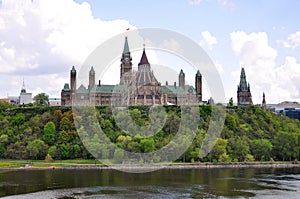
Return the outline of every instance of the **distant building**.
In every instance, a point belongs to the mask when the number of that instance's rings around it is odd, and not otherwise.
[[[291,118],[300,120],[300,110],[299,108],[295,109],[297,108],[285,108],[282,112],[287,116]]]
[[[14,105],[18,105],[20,102],[20,96],[8,96],[8,98],[11,104]]]
[[[291,118],[299,119],[300,121],[300,104],[297,102],[289,102],[285,101],[278,104],[269,104],[267,105],[268,109],[269,109],[274,112],[278,114],[283,114]]]
[[[297,102],[291,102],[285,101],[283,102],[282,102],[278,104],[268,104],[267,107],[272,110],[272,111],[277,112],[284,110],[286,108],[290,109],[288,108],[300,109],[300,104]]]
[[[253,104],[252,99],[252,97],[250,89],[250,85],[249,83],[247,84],[245,72],[244,68],[242,68],[240,78],[240,84],[238,85],[237,92],[237,97],[238,105],[246,105]]]
[[[1,97],[0,102],[5,102],[10,103],[10,99],[8,98],[2,98]]]
[[[199,104],[202,100],[202,76],[199,70],[195,76],[195,89],[193,86],[185,84],[185,75],[182,69],[179,74],[179,85],[176,85],[176,81],[173,85],[162,85],[157,80],[152,70],[146,54],[145,47],[138,65],[138,70],[134,71],[132,67],[132,59],[128,43],[127,37],[125,37],[125,42],[120,65],[120,83],[117,85],[109,85],[101,84],[100,79],[98,84],[95,84],[95,71],[92,66],[89,72],[89,84],[86,88],[83,84],[76,88],[76,78],[77,74],[75,67],[73,66],[70,72],[70,85],[66,83],[61,92],[61,106],[69,106],[73,103],[83,105],[120,105],[139,104],[150,105],[157,104],[172,105]]]
[[[61,106],[61,98],[49,98],[49,105],[52,106]]]
[[[19,102],[19,104],[28,104],[33,102],[32,99],[32,93],[27,93],[25,88],[25,84],[23,80],[23,86],[21,90]]]

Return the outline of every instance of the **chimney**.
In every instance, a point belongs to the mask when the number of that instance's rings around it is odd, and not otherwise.
[[[168,81],[166,81],[166,86],[168,86]]]

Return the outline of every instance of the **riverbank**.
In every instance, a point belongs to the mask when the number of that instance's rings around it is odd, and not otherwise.
[[[50,163],[41,161],[27,161],[11,160],[9,161],[0,161],[0,170],[43,170],[66,169],[106,169],[129,170],[134,170],[149,169],[153,170],[160,169],[199,169],[222,168],[292,168],[299,167],[300,169],[300,164],[297,162],[249,162],[227,163],[221,163],[217,164],[209,163],[171,163],[149,164],[120,164],[106,165],[94,160],[73,160],[59,161]]]

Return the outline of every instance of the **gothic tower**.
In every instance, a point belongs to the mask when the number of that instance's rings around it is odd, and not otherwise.
[[[93,68],[93,66],[92,66],[89,72],[89,84],[88,89],[90,90],[94,87],[95,83],[95,72]]]
[[[184,90],[185,88],[185,74],[181,68],[181,70],[179,76],[179,87],[183,88]]]
[[[125,37],[125,42],[123,51],[121,60],[120,71],[120,82],[124,81],[126,79],[125,75],[127,72],[127,74],[132,72],[132,58],[130,54],[128,42],[127,37]]]
[[[237,94],[238,105],[247,105],[252,104],[252,97],[250,89],[250,84],[247,85],[246,77],[244,68],[242,68],[240,78],[240,84],[238,85]]]
[[[263,109],[266,109],[266,102],[265,97],[265,93],[263,91],[263,95],[262,106]]]
[[[74,66],[73,66],[70,72],[70,81],[71,89],[71,93],[75,93],[76,91],[76,71]]]
[[[202,100],[202,76],[199,70],[198,70],[195,77],[195,82],[196,94],[198,102],[201,102]]]

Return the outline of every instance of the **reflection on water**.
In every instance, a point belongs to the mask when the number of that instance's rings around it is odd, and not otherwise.
[[[241,198],[248,197],[271,198],[297,198],[300,194],[300,168],[286,169],[276,169],[272,168],[268,169],[246,169],[169,169],[159,170],[151,173],[137,174],[124,173],[113,170],[46,170],[12,171],[0,172],[0,196],[8,196],[5,198],[62,198],[66,199],[71,198],[175,198]]]

